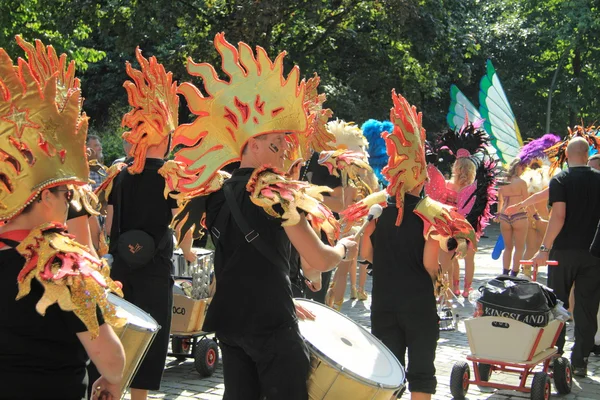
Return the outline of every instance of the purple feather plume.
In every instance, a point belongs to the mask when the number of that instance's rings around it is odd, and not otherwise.
[[[545,150],[551,147],[560,141],[560,137],[554,134],[546,134],[539,138],[531,141],[523,146],[521,150],[518,155],[518,157],[523,165],[529,165],[534,159],[539,158],[543,158],[547,157],[544,151]]]

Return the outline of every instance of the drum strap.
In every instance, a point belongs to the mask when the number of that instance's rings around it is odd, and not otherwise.
[[[223,190],[228,207],[223,207],[220,211],[215,221],[215,224],[211,230],[213,242],[217,242],[228,218],[231,213],[236,224],[243,234],[247,242],[252,244],[262,255],[271,260],[282,262],[287,266],[290,260],[287,260],[274,249],[266,244],[258,232],[251,228],[239,207],[236,201],[231,184],[240,181],[248,181],[248,177],[237,177],[228,179],[223,186]]]

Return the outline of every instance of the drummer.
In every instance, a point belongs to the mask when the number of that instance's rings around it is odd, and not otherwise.
[[[97,268],[101,268],[100,262],[64,234],[64,225],[73,191],[66,186],[87,184],[89,174],[83,145],[87,131],[85,116],[79,114],[81,95],[78,78],[72,81],[73,86],[67,87],[56,77],[67,75],[59,67],[54,50],[39,43],[38,51],[18,37],[17,42],[27,53],[28,61],[13,67],[12,62],[4,50],[0,48],[0,86],[4,87],[8,96],[0,97],[0,145],[3,154],[0,161],[0,235],[0,373],[3,382],[0,399],[87,399],[88,378],[85,365],[91,357],[103,375],[93,385],[96,399],[102,391],[118,400],[125,361],[124,348],[107,322],[115,322],[106,310],[112,309],[104,293],[106,287],[117,292],[121,291],[108,276],[108,266],[101,270],[105,277],[99,278]],[[57,84],[60,91],[67,96],[60,105],[55,94]],[[47,154],[38,143],[45,143],[56,155]],[[41,66],[49,68],[40,73]],[[74,68],[74,63],[65,67]]]
[[[215,37],[215,46],[223,56],[225,72],[233,81],[218,91],[209,90],[211,97],[207,102],[197,95],[202,92],[188,83],[183,91],[191,110],[199,116],[190,126],[182,125],[174,135],[192,134],[194,125],[223,127],[224,129],[194,130],[204,136],[198,146],[180,150],[175,157],[203,167],[197,181],[186,185],[197,187],[209,185],[213,177],[219,177],[219,167],[241,159],[240,166],[222,188],[197,202],[198,207],[206,203],[206,226],[215,244],[216,291],[206,316],[203,331],[215,331],[220,342],[224,368],[225,399],[256,400],[266,398],[270,400],[306,400],[308,396],[306,383],[309,370],[308,350],[299,333],[296,317],[310,317],[310,313],[293,302],[289,276],[290,241],[312,268],[318,271],[332,270],[341,260],[353,258],[357,252],[356,242],[342,238],[335,247],[323,244],[296,207],[310,203],[316,206],[304,211],[316,213],[313,222],[320,221],[333,237],[336,233],[327,228],[337,223],[328,209],[306,193],[307,184],[290,184],[277,169],[283,167],[288,146],[285,132],[298,133],[307,130],[307,121],[302,98],[304,83],[298,84],[298,68],[294,67],[287,79],[283,75],[283,52],[272,65],[264,50],[259,48],[259,56],[253,62],[250,47],[241,42],[239,51],[219,34]],[[201,75],[206,86],[214,85],[215,70],[206,63],[201,71],[190,61],[187,69]],[[220,143],[220,151],[208,152],[203,150],[204,143]],[[206,110],[227,109],[226,119],[220,114]],[[254,72],[243,73],[239,61]],[[194,208],[195,215],[202,215],[205,210]],[[244,61],[239,59],[240,54],[246,54]],[[287,202],[292,195],[294,202]],[[197,143],[191,137],[188,142]]]
[[[373,263],[373,281],[371,315],[372,333],[386,345],[404,366],[406,355],[408,351],[408,366],[406,374],[412,399],[430,399],[435,392],[437,383],[434,364],[439,328],[433,284],[438,272],[438,259],[440,244],[430,233],[422,234],[435,218],[438,225],[448,216],[430,215],[436,203],[427,198],[421,199],[420,195],[427,178],[424,147],[425,131],[421,125],[421,114],[402,97],[393,93],[394,107],[391,112],[391,120],[395,125],[393,132],[384,135],[390,157],[387,166],[382,172],[389,183],[387,190],[387,206],[377,221],[372,221],[367,228],[361,244],[361,257]],[[469,227],[474,238],[474,233],[467,221],[462,224]]]
[[[155,59],[146,60],[138,49],[136,53],[137,59],[142,68],[142,72],[135,70],[128,64],[127,71],[136,83],[128,82],[124,84],[128,91],[139,91],[156,98],[137,104],[138,96],[128,95],[133,110],[123,117],[123,125],[132,130],[122,135],[132,146],[130,153],[132,160],[115,178],[108,200],[106,228],[110,235],[110,253],[114,258],[111,276],[123,283],[123,291],[126,299],[152,316],[162,328],[158,332],[137,371],[131,385],[131,400],[145,400],[149,390],[159,390],[167,355],[173,304],[173,280],[172,276],[173,236],[169,226],[173,215],[177,210],[177,203],[171,196],[165,198],[164,192],[166,184],[161,172],[171,148],[171,133],[177,122],[177,96],[169,84],[162,88],[163,82],[170,82],[170,76]],[[154,242],[154,251],[142,258],[144,251],[134,252],[127,251],[129,244],[135,245],[144,236]],[[191,236],[187,235],[181,246],[185,259],[189,262],[196,262],[196,256],[191,250]],[[158,113],[153,107],[154,101],[172,107],[165,110],[165,114]],[[150,113],[156,126],[161,126],[162,130],[146,125],[144,121]],[[139,121],[135,116],[142,113],[146,116]],[[154,83],[157,78],[155,74],[160,74],[159,84]]]

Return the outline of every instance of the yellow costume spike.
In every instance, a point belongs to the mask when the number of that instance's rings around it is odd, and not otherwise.
[[[133,145],[129,154],[134,157],[134,162],[128,169],[131,174],[139,174],[144,168],[148,148],[161,144],[174,131],[178,124],[178,115],[179,99],[177,95],[177,82],[173,82],[172,73],[166,72],[164,66],[158,63],[156,57],[152,57],[148,60],[143,57],[139,46],[136,50],[136,58],[141,67],[141,71],[134,69],[128,61],[126,65],[126,72],[134,81],[127,81],[123,84],[128,94],[128,100],[133,109],[122,118],[122,126],[132,130],[123,134],[123,138]]]
[[[35,47],[17,35],[17,42],[27,55],[27,61],[20,58],[16,67],[4,49],[0,49],[0,221],[5,221],[17,216],[43,189],[64,184],[87,184],[89,175],[85,142],[88,125],[87,117],[81,111],[82,100],[79,80],[74,77],[74,62],[67,63],[65,54],[58,57],[52,46],[46,47],[37,39]]]
[[[411,106],[403,96],[399,95],[393,89],[392,93],[393,107],[390,113],[390,119],[394,126],[393,132],[384,132],[382,135],[386,143],[387,153],[389,157],[388,165],[381,171],[389,183],[387,190],[390,196],[395,197],[398,214],[396,225],[400,226],[403,216],[404,194],[424,183],[427,177],[425,154],[425,130],[422,125],[422,112],[417,113],[415,106]]]
[[[286,53],[282,51],[273,62],[262,47],[257,47],[255,54],[247,44],[240,42],[237,48],[225,40],[224,33],[216,34],[214,44],[222,59],[222,69],[228,80],[221,80],[213,66],[206,63],[197,64],[188,59],[188,71],[191,75],[201,77],[207,97],[191,83],[182,83],[178,91],[186,97],[190,110],[198,117],[190,124],[179,125],[174,136],[174,144],[181,144],[187,147],[177,152],[175,159],[184,163],[187,167],[186,173],[198,176],[194,181],[184,181],[177,189],[183,193],[196,191],[210,181],[218,170],[229,163],[240,160],[243,148],[250,138],[269,133],[301,133],[308,129],[306,112],[304,108],[305,94],[305,82],[299,82],[299,69],[295,66],[286,78],[283,73],[283,60]]]

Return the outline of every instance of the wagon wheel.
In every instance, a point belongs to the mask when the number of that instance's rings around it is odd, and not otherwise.
[[[553,374],[554,382],[556,389],[559,394],[567,394],[571,392],[572,384],[572,370],[570,362],[567,358],[561,357],[555,359],[553,363]]]
[[[454,364],[451,374],[450,381],[450,390],[452,395],[454,399],[460,400],[464,399],[467,393],[469,387],[470,373],[470,367],[466,362],[462,361]]]
[[[172,352],[178,361],[185,361],[187,357],[185,355],[190,353],[190,339],[186,338],[172,337]]]
[[[543,372],[538,372],[534,374],[531,389],[531,400],[546,400],[550,399],[551,395],[551,385],[550,378],[547,373]]]
[[[205,338],[199,341],[195,347],[194,358],[194,365],[197,371],[203,376],[207,377],[212,375],[216,369],[219,361],[218,351],[218,347],[215,341],[211,339]]]

